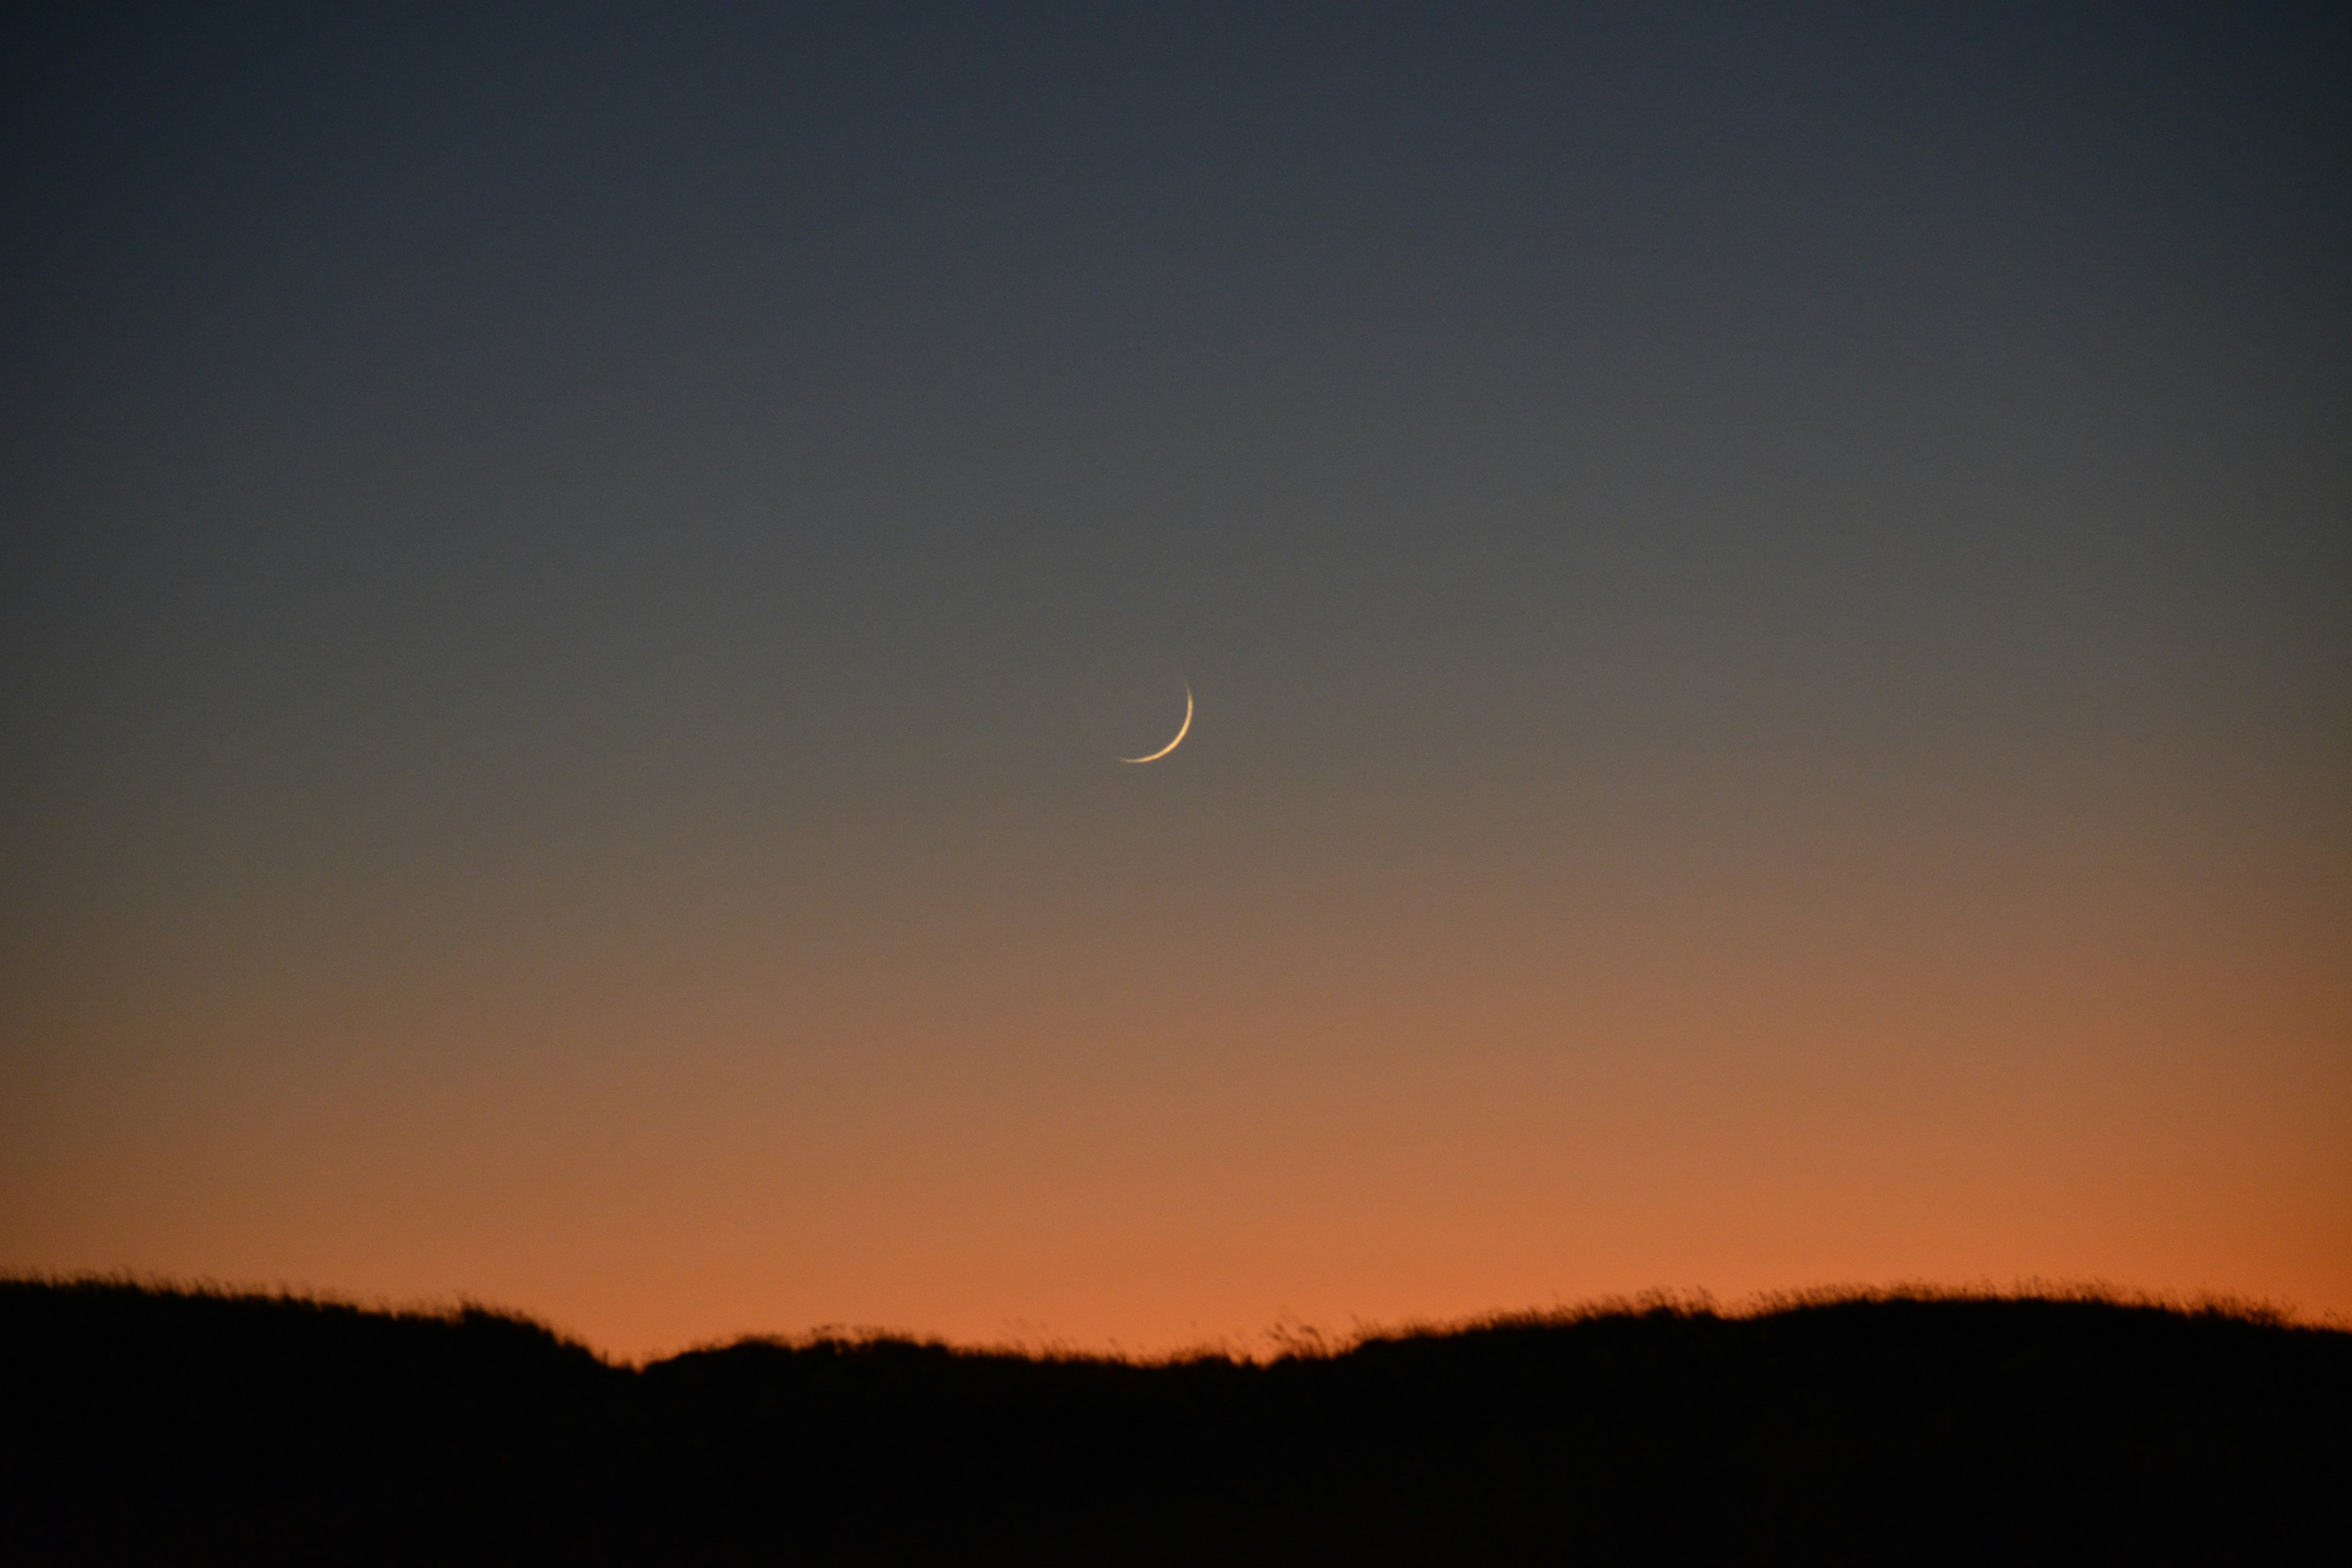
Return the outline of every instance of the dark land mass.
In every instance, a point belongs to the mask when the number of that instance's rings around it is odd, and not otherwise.
[[[525,1320],[486,1310],[398,1314],[303,1299],[22,1279],[0,1282],[0,1556],[16,1562],[1469,1563],[1580,1561],[2352,1562],[2352,1334],[2231,1309],[2189,1310],[2096,1300],[1895,1296],[1812,1300],[1752,1316],[1658,1304],[1390,1335],[1258,1363],[1212,1355],[1152,1363],[975,1351],[895,1339],[746,1342],[629,1368]]]

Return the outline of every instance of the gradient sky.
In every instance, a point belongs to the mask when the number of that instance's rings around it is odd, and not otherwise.
[[[0,50],[0,1268],[125,1270],[519,1307],[623,1354],[832,1324],[1136,1348],[1670,1289],[2065,1279],[2352,1307],[2352,21],[2335,6],[436,7],[9,5]],[[1199,716],[1178,752],[1123,767],[1080,710],[1091,672],[1145,664],[1191,683]]]

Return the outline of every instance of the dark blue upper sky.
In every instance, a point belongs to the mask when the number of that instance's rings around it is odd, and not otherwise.
[[[1259,766],[1313,795],[1318,777],[1622,766],[1635,793],[1783,755],[1802,770],[2045,771],[2071,747],[2147,776],[2204,754],[2343,757],[2352,221],[2346,25],[2326,8],[1180,8],[420,7],[16,7],[6,23],[5,702],[17,874],[57,891],[88,882],[67,844],[255,832],[394,795],[432,818],[498,797],[541,815],[767,809],[732,795],[897,788],[931,751],[1034,769],[1089,659],[1137,648],[1195,670],[1218,732],[1263,734]],[[409,841],[364,813],[315,831]]]

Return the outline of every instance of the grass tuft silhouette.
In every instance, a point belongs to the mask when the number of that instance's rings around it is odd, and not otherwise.
[[[2340,1489],[2352,1467],[2352,1334],[2254,1303],[2156,1301],[2069,1287],[2011,1295],[1914,1287],[1789,1293],[1733,1314],[1701,1298],[1659,1297],[1326,1339],[1294,1333],[1263,1361],[1209,1352],[1153,1361],[966,1348],[883,1335],[739,1340],[636,1367],[614,1364],[531,1320],[470,1303],[446,1311],[380,1311],[330,1300],[99,1279],[0,1280],[0,1536],[18,1562],[1512,1563],[1591,1554],[1814,1561],[2352,1560]]]

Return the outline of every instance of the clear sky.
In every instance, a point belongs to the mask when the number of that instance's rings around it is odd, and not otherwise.
[[[2095,1279],[2352,1309],[2352,25],[2342,6],[433,6],[9,5],[0,28],[0,1268],[134,1271],[519,1307],[625,1354],[832,1324],[1137,1347],[1665,1289]],[[1152,764],[1115,761],[1171,734],[1169,681],[1194,694],[1185,743]]]

